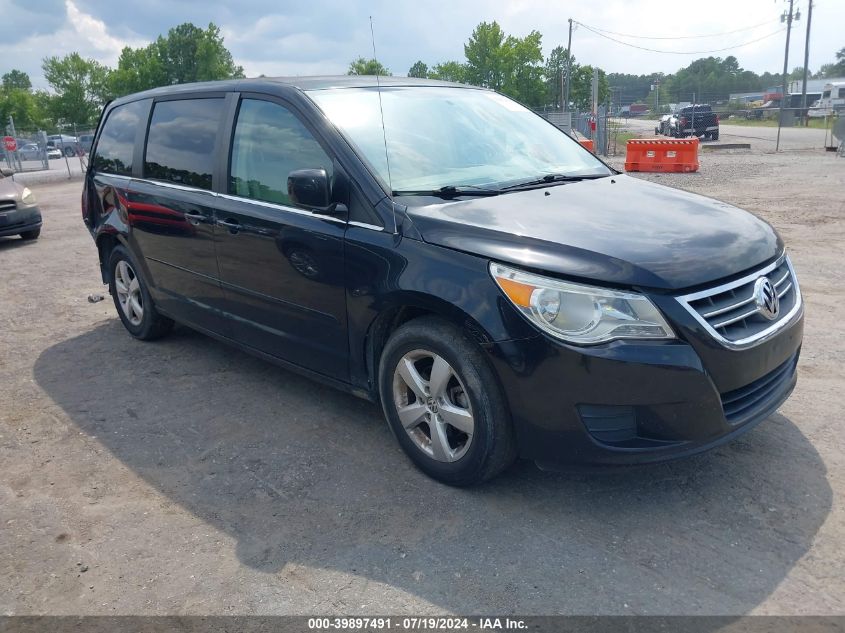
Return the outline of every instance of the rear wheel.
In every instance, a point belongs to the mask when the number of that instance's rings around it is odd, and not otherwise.
[[[457,328],[437,318],[423,317],[406,323],[393,334],[384,349],[380,363],[379,388],[383,409],[390,427],[405,452],[420,469],[431,477],[449,485],[464,486],[476,484],[495,476],[514,461],[516,453],[509,413],[496,378],[479,348]]]
[[[109,268],[110,272],[109,289],[119,316],[123,324],[132,336],[141,340],[153,340],[168,334],[175,323],[171,319],[161,316],[156,310],[146,285],[139,272],[139,268],[125,248],[117,245],[112,251],[109,258]]]
[[[718,141],[719,139],[719,132],[717,131],[712,133],[711,134],[710,136],[713,141]]]

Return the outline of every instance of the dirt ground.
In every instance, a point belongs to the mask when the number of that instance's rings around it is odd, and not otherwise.
[[[796,391],[779,412],[738,441],[687,461],[630,470],[552,475],[523,462],[486,486],[468,490],[449,489],[420,475],[402,455],[375,406],[314,383],[182,328],[156,344],[135,342],[124,332],[99,278],[95,250],[79,216],[80,181],[34,186],[46,219],[42,238],[34,243],[0,238],[0,614],[373,614],[377,613],[656,614],[845,614],[845,434],[845,322],[840,313],[845,303],[845,160],[817,151],[777,154],[703,154],[700,174],[648,178],[720,198],[751,210],[775,225],[789,246],[806,299],[806,334]],[[107,300],[89,304],[91,293],[104,293]]]

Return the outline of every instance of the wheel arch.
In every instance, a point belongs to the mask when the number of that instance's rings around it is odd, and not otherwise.
[[[121,246],[127,250],[135,261],[142,275],[150,287],[151,292],[156,288],[145,260],[133,247],[127,235],[109,224],[104,224],[95,236],[95,242],[98,252],[102,282],[108,284],[110,274],[108,268],[110,254],[117,246]]]
[[[402,325],[414,319],[424,316],[438,317],[460,329],[471,340],[482,347],[491,344],[494,340],[478,321],[459,307],[438,297],[417,292],[404,292],[393,296],[370,323],[364,341],[363,348],[355,353],[364,355],[368,383],[367,388],[374,400],[378,401],[378,373],[381,354],[392,333]]]
[[[98,252],[102,282],[106,285],[109,281],[108,263],[110,255],[114,248],[120,245],[127,246],[125,239],[118,232],[102,231],[95,237],[95,242]]]

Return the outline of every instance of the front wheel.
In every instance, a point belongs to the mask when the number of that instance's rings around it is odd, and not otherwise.
[[[480,349],[455,326],[434,317],[423,317],[404,324],[390,338],[380,359],[379,390],[384,412],[390,427],[403,449],[417,467],[433,478],[450,485],[463,486],[477,484],[498,474],[515,460],[516,451],[509,412],[496,377]]]
[[[35,240],[39,237],[41,232],[41,228],[31,230],[20,233],[20,237],[24,240],[30,241],[31,240]]]
[[[109,258],[109,268],[110,272],[109,289],[119,316],[124,326],[131,335],[141,340],[153,340],[168,334],[175,323],[171,319],[161,316],[156,310],[144,280],[140,275],[138,267],[127,250],[122,245],[114,248]]]

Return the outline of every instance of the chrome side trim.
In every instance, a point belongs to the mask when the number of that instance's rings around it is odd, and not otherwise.
[[[102,176],[110,178],[115,179],[126,181],[130,181],[135,180],[133,177],[119,174],[114,174],[107,172],[97,172],[93,175],[98,176]]]
[[[362,222],[354,221],[349,221],[348,225],[380,232],[385,231],[383,227]]]
[[[99,172],[104,176],[130,182],[134,182],[194,193],[199,193],[236,202],[243,202],[289,213],[322,219],[341,224],[345,224],[380,232],[384,231],[383,227],[362,222],[348,221],[331,215],[312,212],[294,207],[229,194],[219,193],[195,187],[151,179],[141,179],[128,176]]]
[[[795,271],[788,256],[784,254],[773,263],[755,272],[736,280],[709,289],[686,295],[675,297],[678,301],[703,328],[716,340],[725,347],[731,349],[744,349],[761,343],[775,335],[781,330],[790,324],[795,317],[803,309],[803,301]],[[690,304],[694,301],[724,292],[749,283],[782,265],[785,260],[796,292],[794,304],[788,313],[776,321],[768,328],[759,332],[752,336],[734,341],[729,340],[724,337],[696,310]]]
[[[215,192],[197,187],[157,180],[132,178],[133,182],[167,188],[192,193],[197,193],[207,195],[213,197],[217,197]]]
[[[343,224],[347,224],[347,221],[330,215],[316,213],[293,207],[229,194],[218,193],[214,194],[219,198],[239,202],[243,202],[272,209],[304,216],[313,217]]]

